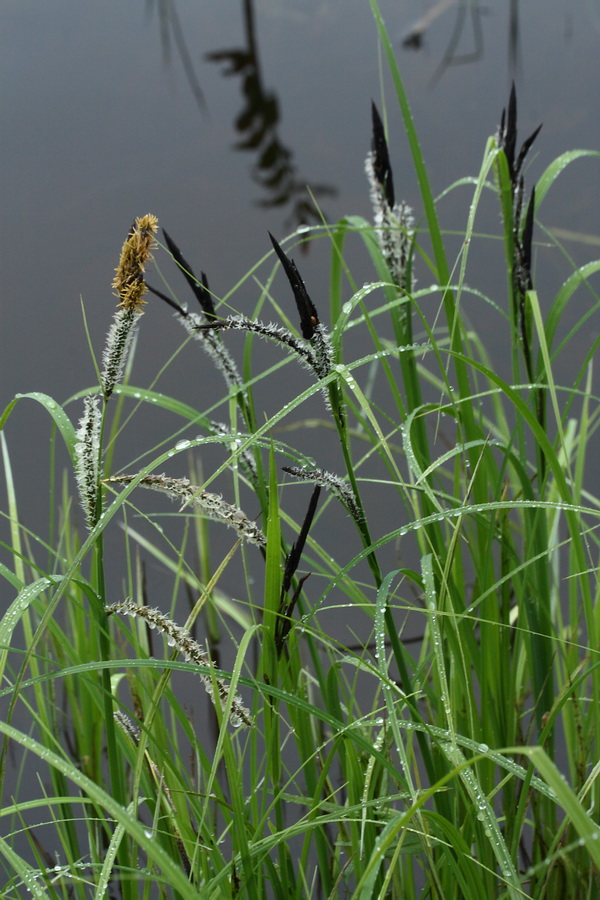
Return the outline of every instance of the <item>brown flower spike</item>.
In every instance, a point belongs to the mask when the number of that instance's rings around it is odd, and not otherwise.
[[[158,229],[158,218],[151,213],[135,219],[122,249],[118,267],[112,285],[119,299],[119,303],[109,330],[103,355],[102,388],[105,401],[109,398],[122,374],[138,320],[143,313],[145,302],[143,298],[147,291],[143,277],[145,265],[150,261],[152,251],[155,246],[154,238]]]
[[[122,248],[121,255],[112,286],[119,299],[119,306],[126,309],[138,309],[146,302],[142,299],[148,291],[143,279],[144,267],[151,258],[151,252],[156,246],[154,238],[158,230],[158,218],[150,213],[134,220],[126,240]]]

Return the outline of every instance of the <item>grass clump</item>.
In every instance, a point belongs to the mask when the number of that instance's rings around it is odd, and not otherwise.
[[[41,393],[26,395],[44,406],[71,461],[86,529],[83,534],[71,496],[72,478],[51,493],[51,542],[29,533],[19,515],[7,436],[1,435],[8,492],[9,559],[0,572],[14,598],[0,621],[2,830],[2,897],[70,897],[278,897],[593,898],[599,895],[600,846],[598,764],[600,733],[597,501],[586,488],[587,450],[599,416],[590,374],[597,340],[587,349],[569,386],[559,384],[558,365],[599,303],[590,281],[600,262],[576,268],[542,305],[535,288],[536,210],[571,154],[550,166],[527,196],[523,169],[536,132],[519,147],[514,91],[496,135],[488,140],[479,174],[466,182],[473,195],[459,253],[451,260],[391,46],[374,2],[374,13],[413,156],[422,203],[422,219],[397,199],[384,126],[373,107],[373,143],[366,165],[375,219],[352,217],[305,232],[299,240],[328,240],[332,252],[329,310],[317,308],[285,243],[271,238],[274,253],[253,316],[237,310],[235,291],[223,303],[195,273],[169,234],[164,243],[199,303],[199,312],[154,287],[173,309],[192,347],[199,343],[225,379],[222,396],[196,408],[132,382],[130,351],[146,294],[145,270],[159,237],[154,216],[137,218],[126,240],[114,284],[120,302],[105,347],[98,385],[71,399],[84,409],[77,428],[68,409]],[[498,322],[494,362],[465,315],[470,253],[496,253],[501,242],[507,284],[486,299]],[[179,424],[124,471],[113,465],[130,399],[134,412],[166,410]],[[265,419],[257,401],[264,384],[292,383],[292,365],[302,365],[306,387]],[[500,205],[502,242],[483,241],[474,228],[483,199],[493,195]],[[164,493],[181,505],[164,529],[141,503],[142,487]],[[190,674],[199,675],[213,704],[200,724],[188,707]],[[352,266],[360,243],[367,249],[376,275],[372,283],[356,288]],[[288,296],[274,273],[281,267],[298,310],[299,328],[280,318]],[[577,289],[589,303],[566,334],[562,323]],[[197,469],[199,453],[218,447],[222,458],[208,478]],[[256,336],[268,339],[280,353],[279,361],[264,369]],[[319,435],[310,452],[287,442],[316,423]],[[241,365],[227,340],[232,329],[246,335]],[[208,518],[225,523],[217,563]],[[413,272],[427,271],[431,286],[417,289]],[[123,584],[119,582],[117,542],[125,548]],[[161,594],[146,576],[145,559],[153,564]],[[0,422],[8,435],[11,410],[21,395],[8,406]],[[226,496],[207,489],[217,479]]]

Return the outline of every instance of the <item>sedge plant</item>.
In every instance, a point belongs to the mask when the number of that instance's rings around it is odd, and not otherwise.
[[[599,420],[591,368],[598,339],[585,351],[572,384],[559,383],[558,364],[600,305],[593,283],[600,261],[576,267],[550,298],[536,293],[535,241],[544,233],[538,210],[557,176],[584,151],[563,155],[529,189],[525,164],[538,131],[519,145],[514,89],[476,175],[457,186],[472,193],[458,253],[443,229],[389,38],[374,0],[374,15],[413,158],[422,209],[412,211],[398,198],[384,122],[375,104],[366,173],[374,218],[350,216],[271,243],[262,264],[220,298],[151,214],[136,218],[124,243],[113,286],[119,302],[94,385],[61,404],[41,392],[15,397],[0,419],[7,492],[7,560],[0,572],[12,599],[0,620],[2,830],[0,840],[2,897],[59,898],[430,898],[593,899],[600,894],[600,657],[598,653],[598,501],[588,486],[588,450]],[[184,331],[183,343],[213,363],[223,389],[195,406],[134,382],[131,350],[144,313],[164,316],[163,299]],[[70,470],[52,481],[50,539],[28,530],[11,470],[10,413],[24,398],[39,402],[52,419],[54,457],[65,447]],[[176,427],[121,469],[116,449],[141,408],[166,412]],[[330,304],[316,303],[291,255],[305,241],[331,247]],[[506,280],[492,295],[466,281],[472,254],[501,249]],[[197,308],[164,285],[147,293],[146,270],[158,252],[181,276]],[[487,304],[495,320],[497,365],[464,311],[472,294]],[[295,382],[301,385],[292,400],[264,416],[257,399],[265,385]],[[481,237],[475,228],[480,208],[492,198],[500,212],[499,241]],[[374,277],[358,288],[353,265],[363,248]],[[199,679],[209,705],[199,721],[188,705]],[[318,438],[308,451],[293,442],[309,425]],[[122,545],[123,578],[115,577],[115,542]],[[160,592],[146,578],[148,564],[161,573]],[[263,364],[262,341],[269,341],[277,362]],[[157,517],[167,501],[176,503],[163,528]],[[221,459],[207,475],[203,453]]]

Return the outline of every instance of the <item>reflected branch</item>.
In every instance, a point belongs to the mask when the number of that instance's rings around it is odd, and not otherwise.
[[[206,113],[206,103],[204,95],[194,69],[192,58],[188,50],[174,0],[147,0],[147,7],[151,13],[155,3],[157,8],[164,62],[168,68],[171,62],[171,45],[173,41],[178,52],[188,83],[197,106],[202,113]]]
[[[462,65],[477,61],[483,56],[484,48],[483,30],[481,22],[482,8],[478,0],[438,0],[438,2],[412,24],[402,40],[402,46],[407,49],[418,50],[422,48],[426,33],[437,19],[453,6],[458,6],[455,19],[446,50],[441,61],[432,78],[431,84],[437,83],[450,66]],[[510,71],[513,79],[520,69],[520,45],[519,0],[510,0],[508,35],[508,50]],[[471,22],[473,45],[473,51],[460,54],[456,52],[465,31],[467,21]]]

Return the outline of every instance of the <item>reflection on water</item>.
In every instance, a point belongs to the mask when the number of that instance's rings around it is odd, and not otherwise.
[[[299,175],[294,160],[294,154],[279,138],[277,129],[280,121],[279,103],[276,94],[264,88],[261,74],[253,6],[253,0],[243,0],[242,5],[246,46],[215,51],[206,55],[211,62],[224,64],[224,75],[239,76],[245,104],[235,122],[235,128],[243,137],[235,146],[241,150],[254,152],[257,158],[252,170],[253,177],[263,190],[263,198],[257,202],[265,208],[290,206],[291,210],[286,224],[290,226],[307,224],[312,220],[321,219],[308,193],[317,198],[336,195],[336,189],[329,185],[311,183]]]
[[[441,79],[447,69],[453,66],[469,64],[480,60],[484,52],[484,43],[482,21],[482,10],[478,0],[463,0],[459,3],[455,0],[440,0],[410,26],[402,41],[403,48],[417,50],[423,47],[424,37],[431,26],[439,17],[452,7],[457,7],[454,22],[449,31],[447,46],[430,82],[432,86]],[[508,32],[508,53],[510,74],[513,78],[519,72],[519,0],[510,0]],[[465,52],[457,52],[461,42],[467,43],[473,48]]]
[[[423,38],[426,32],[436,19],[446,11],[450,7],[456,5],[456,0],[439,0],[439,2],[413,23],[403,39],[403,47],[413,49],[420,49],[423,45]]]
[[[156,8],[158,16],[164,64],[169,68],[171,60],[172,41],[178,53],[195,102],[201,112],[205,112],[206,108],[205,98],[195,71],[193,61],[187,46],[174,0],[146,0],[146,8],[151,13],[156,3]]]
[[[277,130],[280,121],[279,102],[275,93],[265,89],[261,76],[253,0],[242,0],[242,12],[247,46],[214,51],[206,54],[208,61],[224,64],[224,75],[239,75],[245,105],[235,121],[235,128],[244,138],[234,145],[239,150],[256,152],[257,159],[252,170],[252,177],[261,187],[264,196],[257,204],[265,208],[291,206],[286,226],[294,227],[321,219],[311,198],[334,197],[338,191],[331,185],[311,183],[299,175],[294,160],[294,153],[280,140]],[[178,54],[198,109],[204,114],[207,105],[184,34],[174,0],[146,0],[146,8],[150,13],[157,11],[164,62],[167,68],[171,63],[173,45]]]

